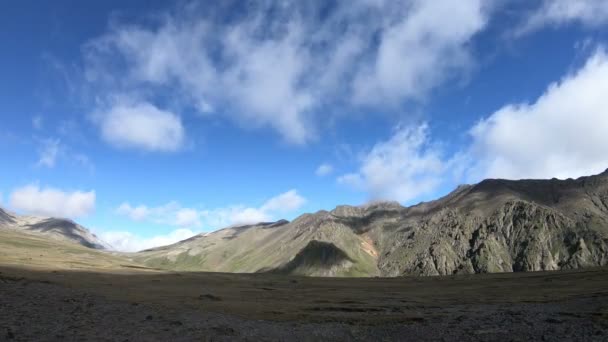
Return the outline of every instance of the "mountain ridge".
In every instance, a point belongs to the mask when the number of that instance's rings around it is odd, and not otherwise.
[[[8,211],[0,207],[0,229],[9,230],[30,234],[34,234],[43,236],[58,240],[72,242],[89,248],[103,250],[110,249],[109,245],[101,240],[94,234],[86,228],[69,219],[61,218],[20,215]]]
[[[322,210],[301,215],[290,222],[284,221],[273,229],[267,229],[272,223],[256,224],[243,227],[230,227],[182,241],[162,250],[144,251],[135,254],[134,260],[155,267],[185,270],[207,270],[227,272],[253,272],[272,269],[284,269],[313,241],[330,244],[344,253],[352,262],[329,267],[331,271],[321,269],[309,271],[310,275],[353,276],[369,276],[430,275],[495,272],[510,272],[564,269],[606,265],[608,258],[608,170],[598,175],[562,180],[514,180],[488,179],[472,185],[463,185],[439,199],[407,207],[394,202],[376,202],[360,206],[341,205],[330,211]]]
[[[373,202],[360,206],[340,205],[329,211],[325,210],[303,214],[291,221],[284,220],[229,227],[212,232],[199,234],[174,244],[147,249],[136,253],[112,253],[140,265],[167,270],[254,273],[263,272],[315,276],[345,276],[354,277],[421,275],[436,275],[556,270],[608,265],[608,169],[601,174],[574,179],[522,180],[487,179],[475,184],[466,184],[435,200],[405,207],[396,202],[385,201]],[[84,227],[71,220],[18,215],[0,208],[0,229],[42,236],[100,250],[111,248]]]

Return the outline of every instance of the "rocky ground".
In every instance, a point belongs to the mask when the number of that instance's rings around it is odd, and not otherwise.
[[[0,340],[13,341],[266,341],[354,341],[358,340],[381,341],[466,341],[526,341],[533,340],[556,341],[608,341],[608,292],[592,292],[578,298],[527,302],[523,300],[515,300],[511,303],[465,303],[461,301],[446,304],[410,303],[396,307],[403,312],[394,319],[372,319],[385,313],[359,309],[344,300],[342,306],[318,306],[318,319],[286,320],[263,320],[205,310],[203,306],[181,308],[153,300],[148,301],[119,299],[58,282],[20,277],[2,272],[0,280]],[[208,294],[200,299],[211,302],[220,302],[221,298]],[[328,316],[324,311],[339,311],[344,315]]]

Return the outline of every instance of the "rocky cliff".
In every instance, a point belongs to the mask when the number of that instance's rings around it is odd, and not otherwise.
[[[240,227],[234,227],[203,235],[173,245],[138,253],[132,258],[152,266],[172,269],[238,272],[282,272],[313,275],[340,276],[371,276],[434,275],[553,270],[607,265],[608,261],[608,171],[599,175],[565,180],[524,180],[514,181],[489,179],[474,185],[464,185],[440,199],[410,207],[403,207],[397,203],[376,203],[362,207],[340,206],[330,212],[324,211],[303,215],[291,222],[284,221]],[[322,253],[330,253],[331,258],[324,258]]]

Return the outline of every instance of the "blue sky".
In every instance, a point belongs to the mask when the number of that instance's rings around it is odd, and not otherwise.
[[[343,204],[361,205],[373,200],[396,200],[407,206],[444,195],[461,183],[471,183],[487,177],[518,178],[567,178],[599,173],[608,167],[608,78],[608,4],[601,0],[384,1],[364,0],[349,2],[318,1],[188,2],[100,1],[6,2],[0,10],[0,41],[4,52],[0,57],[0,152],[3,156],[0,181],[1,205],[19,213],[72,218],[93,230],[119,250],[134,250],[166,243],[230,225],[287,218]]]

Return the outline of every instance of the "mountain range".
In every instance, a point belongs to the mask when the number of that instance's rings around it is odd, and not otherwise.
[[[19,215],[0,208],[0,229],[20,233],[33,234],[55,240],[79,244],[85,247],[96,249],[109,249],[110,247],[87,229],[71,220],[59,218]]]
[[[175,244],[133,253],[119,254],[130,263],[166,270],[288,274],[312,276],[366,276],[440,275],[572,269],[608,265],[608,170],[600,175],[563,180],[516,180],[487,179],[477,184],[461,186],[443,198],[408,207],[392,202],[381,202],[360,206],[339,206],[332,210],[302,215],[290,222],[285,220],[226,228],[210,233],[200,234]],[[84,228],[69,220],[23,217],[0,210],[0,229],[20,230],[32,234],[45,234],[52,238],[66,240],[92,248],[103,249],[108,247]]]

